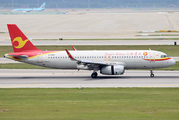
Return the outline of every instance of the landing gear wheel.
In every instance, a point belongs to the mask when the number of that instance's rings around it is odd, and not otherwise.
[[[98,72],[93,72],[91,75],[92,78],[96,78],[98,74],[96,73]]]
[[[154,75],[152,69],[150,69],[150,73],[151,73],[150,77],[154,77]]]
[[[150,77],[154,77],[154,74],[151,74]]]

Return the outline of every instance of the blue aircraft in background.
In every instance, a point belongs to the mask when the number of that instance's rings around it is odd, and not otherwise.
[[[43,11],[45,8],[45,2],[38,8],[26,8],[14,9],[12,10],[13,12],[18,11],[26,12],[37,11]]]

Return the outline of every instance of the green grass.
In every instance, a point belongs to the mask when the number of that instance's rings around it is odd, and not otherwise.
[[[41,66],[32,65],[24,63],[0,63],[0,69],[49,69],[51,68],[39,67]]]
[[[72,89],[50,89],[28,88],[22,89],[0,89],[0,110],[3,109],[7,111],[0,111],[0,119],[3,120],[66,120],[120,120],[118,119],[125,120],[179,120],[179,89],[177,88],[84,88],[80,90],[76,88]]]
[[[51,69],[49,68],[48,68],[37,66],[24,63],[9,63],[3,64],[5,63],[0,63],[0,69]],[[179,61],[177,61],[175,65],[167,68],[156,69],[159,70],[179,70]]]
[[[179,56],[179,46],[169,45],[124,45],[120,46],[116,45],[105,45],[101,46],[95,45],[91,46],[93,45],[75,45],[77,46],[73,46],[78,50],[148,50],[149,48],[153,50],[161,51],[169,55],[170,56]],[[57,46],[35,46],[41,50],[46,50],[50,51],[51,50],[56,50],[54,51],[69,49],[67,50],[72,50],[71,46],[70,45],[66,46],[61,45]],[[1,57],[5,56],[3,55],[7,53],[12,53],[13,51],[12,47],[10,46],[0,46],[0,57]]]

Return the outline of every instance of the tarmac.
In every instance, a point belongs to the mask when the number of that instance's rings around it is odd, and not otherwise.
[[[9,37],[7,28],[7,24],[17,24],[20,29],[30,38],[55,38],[74,39],[72,38],[78,39],[83,38],[87,39],[102,38],[110,38],[131,37],[136,37],[136,35],[149,34],[149,35],[154,34],[169,34],[167,33],[154,33],[151,31],[157,31],[165,29],[166,30],[179,30],[179,13],[177,12],[172,14],[167,12],[159,12],[150,11],[133,13],[129,12],[114,12],[110,11],[110,12],[105,11],[103,12],[99,11],[91,12],[78,11],[76,12],[68,12],[68,14],[50,15],[46,14],[40,15],[0,15],[1,20],[0,25],[0,32],[6,32],[4,33],[0,33],[0,40],[7,40]],[[147,31],[150,33],[139,33],[142,31]],[[172,34],[179,34],[177,33],[169,33]],[[151,37],[149,36],[145,36],[146,38]],[[82,12],[84,14],[78,14]]]
[[[79,70],[81,71],[73,70],[52,70],[24,69],[0,69],[0,88],[81,88],[79,89],[84,88],[92,87],[90,88],[103,87],[179,87],[179,71],[162,71],[154,70],[155,77],[153,78],[150,77],[150,71],[142,70],[126,70],[124,74],[124,75],[115,76],[105,75],[101,75],[100,73],[96,79],[91,78],[90,76],[92,72],[93,71],[85,71]]]
[[[31,42],[35,45],[47,45],[45,46],[54,45],[174,45],[174,41],[175,42],[178,44],[179,44],[179,40],[62,40],[64,41],[53,40],[49,41],[45,40],[35,41],[37,40],[31,40]],[[10,40],[6,41],[0,41],[0,45],[5,45],[10,46],[12,45],[10,41]]]

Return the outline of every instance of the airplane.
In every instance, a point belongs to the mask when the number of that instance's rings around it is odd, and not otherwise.
[[[51,68],[60,69],[70,69],[87,70],[91,70],[93,71],[91,75],[92,78],[96,78],[98,75],[97,71],[100,71],[101,74],[108,75],[120,75],[124,74],[126,68],[127,69],[150,69],[150,77],[154,77],[153,69],[158,68],[163,68],[172,66],[175,64],[175,60],[174,60],[164,53],[159,51],[150,50],[98,50],[100,51],[94,50],[79,50],[77,51],[72,45],[73,51],[68,51],[66,48],[65,51],[44,51],[40,50],[34,46],[31,42],[17,26],[16,24],[7,24],[14,52],[5,54],[4,57],[7,58],[18,61],[34,65]]]
[[[45,8],[45,3],[46,5],[45,1],[39,8],[25,8],[15,9],[11,10],[14,12],[21,11],[25,12],[38,11],[43,11]]]

